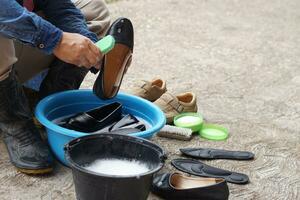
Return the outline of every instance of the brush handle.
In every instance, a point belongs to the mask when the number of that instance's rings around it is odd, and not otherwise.
[[[115,40],[113,36],[109,35],[106,36],[94,44],[100,49],[100,50],[102,54],[106,54],[107,53],[111,50],[112,50],[115,44]]]
[[[109,35],[106,36],[94,44],[98,47],[102,54],[106,54],[107,53],[114,48],[115,44],[115,40],[113,36]],[[96,74],[99,70],[93,67],[89,70],[93,73]]]

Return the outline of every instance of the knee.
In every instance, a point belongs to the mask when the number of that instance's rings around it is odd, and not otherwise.
[[[15,51],[13,43],[13,41],[4,37],[0,36],[0,81],[1,81],[7,78],[11,70],[11,66],[17,61],[17,59],[15,55]]]
[[[110,24],[110,16],[109,11],[104,1],[105,0],[88,0],[91,1],[87,4],[81,9],[84,15],[87,22],[87,24],[90,30],[91,31],[95,33],[100,37],[104,35],[106,32]]]

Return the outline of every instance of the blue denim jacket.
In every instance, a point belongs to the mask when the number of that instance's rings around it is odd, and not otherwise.
[[[51,54],[53,50],[62,37],[62,31],[67,32],[78,33],[87,37],[96,42],[98,37],[93,33],[89,31],[86,24],[83,16],[79,9],[78,10],[70,0],[35,0],[35,7],[41,10],[45,15],[47,20],[44,19],[32,12],[27,11],[27,9],[22,7],[16,0],[1,0],[0,11],[0,34],[6,37],[15,39],[31,45],[40,49],[47,54]]]

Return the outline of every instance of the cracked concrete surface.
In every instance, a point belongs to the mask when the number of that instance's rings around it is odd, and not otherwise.
[[[247,162],[222,160],[214,161],[206,161],[211,165],[248,174],[252,183],[246,185],[237,185],[229,184],[230,190],[230,199],[280,199],[293,200],[300,199],[300,92],[300,0],[269,0],[261,1],[257,0],[247,1],[225,0],[221,1],[215,0],[208,1],[204,0],[124,0],[109,5],[113,17],[122,16],[129,17],[133,21],[136,34],[134,60],[132,65],[125,78],[122,90],[129,90],[137,80],[144,79],[149,80],[155,77],[160,77],[166,80],[169,91],[175,94],[187,91],[194,91],[198,96],[198,102],[199,110],[208,122],[222,124],[230,129],[230,138],[224,142],[214,142],[205,140],[195,136],[191,142],[184,142],[156,137],[152,139],[165,148],[169,156],[163,171],[175,171],[170,165],[170,159],[180,157],[179,148],[184,147],[212,147],[236,150],[247,150],[256,153],[256,160]],[[4,200],[19,199],[59,199],[70,200],[75,198],[70,170],[58,164],[53,175],[45,177],[31,177],[19,173],[10,165],[6,151],[1,141],[0,146],[0,199]],[[90,74],[82,85],[90,89],[96,76]],[[160,198],[150,194],[149,199],[154,200]]]

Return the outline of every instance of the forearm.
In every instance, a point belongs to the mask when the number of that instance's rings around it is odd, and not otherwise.
[[[40,4],[39,8],[40,7],[44,13],[48,21],[58,27],[65,32],[76,33],[78,33],[89,38],[90,39],[94,42],[98,41],[96,34],[93,33],[89,31],[87,26],[83,15],[80,10],[76,8],[74,4],[69,0],[48,0],[40,1],[42,0],[37,0],[38,4]]]
[[[28,12],[25,8],[21,7],[16,1],[12,0],[1,0],[0,13],[0,34],[6,37],[13,38],[18,40],[24,43],[28,43],[34,46],[39,48],[46,53],[50,54],[61,39],[62,35],[62,31],[58,28],[53,25],[32,12]]]

